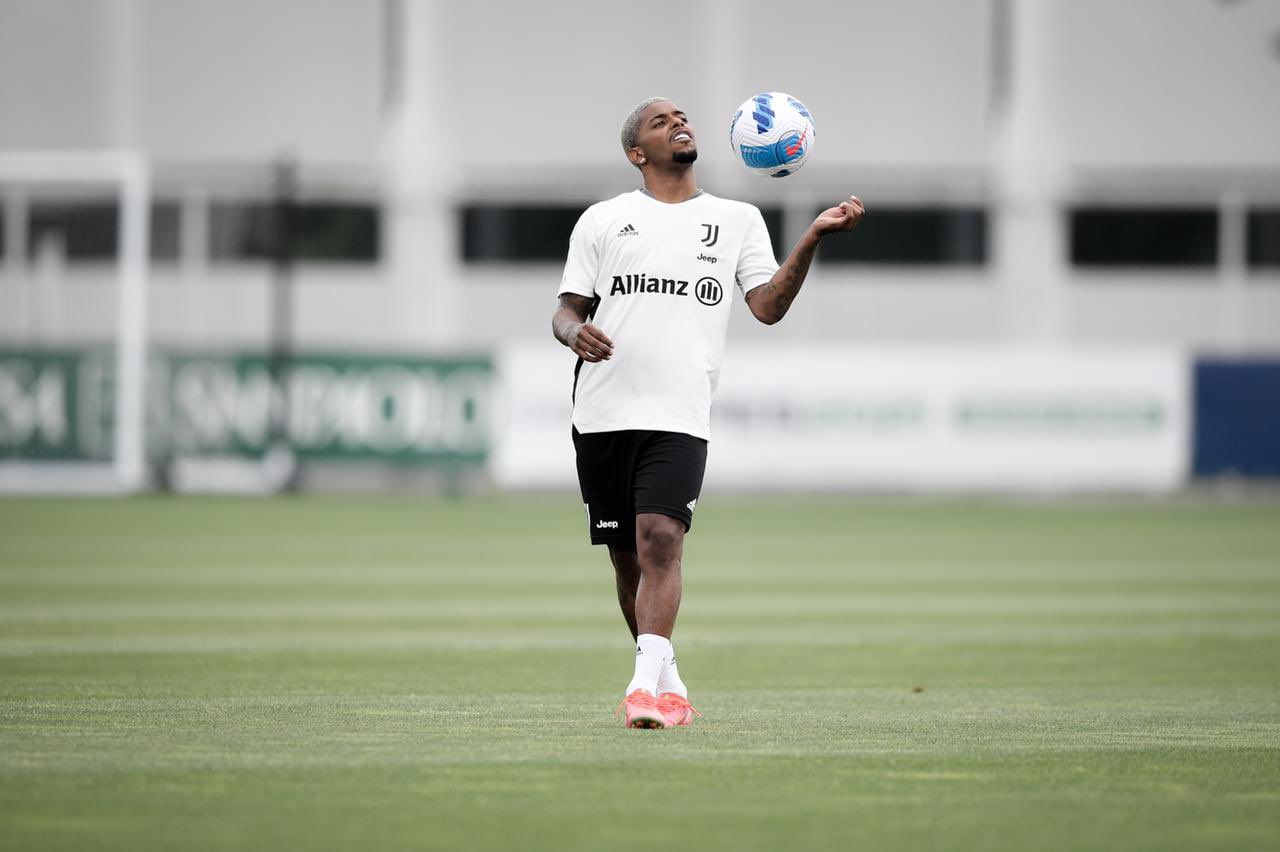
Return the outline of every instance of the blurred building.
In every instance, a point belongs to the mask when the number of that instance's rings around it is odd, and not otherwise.
[[[0,0],[0,150],[141,149],[154,167],[150,333],[157,342],[226,346],[263,345],[269,333],[273,162],[295,160],[300,200],[293,327],[299,346],[417,350],[545,337],[567,232],[583,206],[637,184],[616,143],[620,120],[636,101],[658,92],[679,100],[700,133],[699,179],[709,191],[753,201],[764,209],[781,254],[818,208],[857,192],[872,210],[857,236],[825,245],[799,311],[766,333],[739,310],[735,335],[892,341],[1168,341],[1212,349],[1247,350],[1280,344],[1280,9],[1270,2],[1206,0],[945,0],[815,2],[783,22],[766,2],[658,0],[644,7],[584,0],[551,3],[307,0]],[[71,343],[110,338],[113,319],[110,273],[117,210],[101,189],[3,187],[3,302],[0,339],[12,343]],[[742,99],[769,88],[802,96],[819,121],[816,155],[804,171],[781,182],[752,178],[736,165],[726,141],[727,118]]]

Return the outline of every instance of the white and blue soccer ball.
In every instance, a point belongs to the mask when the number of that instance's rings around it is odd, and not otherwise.
[[[815,138],[815,127],[812,116],[803,103],[788,94],[780,92],[765,92],[754,96],[743,103],[731,121],[730,136],[733,149],[748,169],[757,174],[773,177],[784,177],[793,173],[803,166],[812,152]]]

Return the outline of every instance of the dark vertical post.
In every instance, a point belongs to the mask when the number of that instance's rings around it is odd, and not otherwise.
[[[291,491],[297,488],[297,469],[289,439],[290,400],[287,386],[293,358],[293,288],[297,249],[298,219],[297,190],[297,164],[291,157],[283,157],[273,165],[272,249],[271,276],[272,297],[268,369],[276,392],[271,411],[271,429],[266,463],[288,473],[281,477],[281,490]]]
[[[1007,110],[1012,76],[1014,72],[1012,50],[1014,8],[1011,0],[991,0],[990,10],[991,20],[991,52],[989,68],[989,82],[988,121],[1003,118]]]
[[[383,26],[382,31],[382,107],[384,117],[400,108],[403,95],[404,55],[404,35],[405,17],[404,0],[383,0],[382,7]]]

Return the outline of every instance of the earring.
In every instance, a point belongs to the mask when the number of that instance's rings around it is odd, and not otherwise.
[[[646,159],[642,157],[639,161],[642,164],[646,162]]]

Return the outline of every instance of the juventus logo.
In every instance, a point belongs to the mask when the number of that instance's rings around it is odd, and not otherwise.
[[[705,230],[705,235],[701,238],[701,242],[708,247],[712,247],[717,243],[719,234],[719,225],[715,225],[704,223],[701,225]]]

